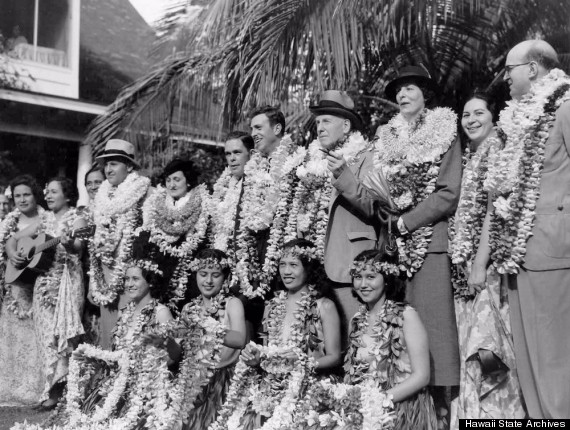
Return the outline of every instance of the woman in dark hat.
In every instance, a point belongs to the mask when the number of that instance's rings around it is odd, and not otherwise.
[[[400,111],[388,124],[378,129],[375,162],[376,170],[385,176],[395,208],[391,215],[391,224],[399,236],[400,266],[405,269],[407,280],[406,298],[417,310],[428,332],[430,355],[430,380],[431,390],[440,416],[446,415],[449,405],[445,400],[445,387],[456,387],[459,383],[459,355],[451,279],[450,260],[448,256],[448,218],[454,214],[459,198],[461,175],[461,150],[457,132],[457,115],[448,108],[427,109],[425,105],[432,104],[439,88],[424,67],[409,66],[401,69],[397,77],[386,86],[386,95],[398,104]]]
[[[170,283],[168,294],[168,300],[174,303],[184,298],[188,281],[189,269],[188,263],[204,240],[206,236],[207,222],[207,212],[204,207],[207,197],[207,190],[204,184],[196,185],[199,172],[189,160],[173,159],[164,169],[161,176],[161,182],[155,193],[144,202],[143,209],[143,222],[142,229],[149,232],[150,242],[158,246],[161,252],[169,256],[174,270]]]

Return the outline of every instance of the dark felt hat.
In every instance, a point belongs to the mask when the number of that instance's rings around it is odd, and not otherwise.
[[[331,90],[327,90],[322,93],[318,104],[309,107],[310,111],[316,116],[323,115],[331,115],[348,119],[351,121],[352,128],[361,131],[363,128],[363,123],[361,118],[354,109],[354,102],[345,91]]]
[[[437,93],[439,92],[439,88],[435,80],[433,80],[428,71],[422,66],[405,66],[398,71],[398,76],[390,82],[388,84],[385,89],[385,95],[390,100],[395,100],[398,88],[403,83],[409,81],[413,81],[430,89]]]

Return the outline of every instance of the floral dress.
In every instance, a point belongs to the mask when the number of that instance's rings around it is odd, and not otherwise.
[[[351,329],[349,349],[345,358],[345,383],[356,384],[368,379],[372,378],[381,390],[388,390],[406,380],[411,374],[411,362],[405,341],[403,329],[404,319],[404,311],[411,307],[402,303],[386,300],[373,326],[368,331],[368,311],[366,307],[362,306],[351,322]],[[402,401],[395,403],[396,420],[393,428],[401,430],[414,430],[418,429],[433,430],[437,428],[435,411],[431,397],[425,388]]]
[[[0,241],[0,382],[0,406],[15,406],[32,405],[39,402],[44,386],[45,378],[41,355],[37,345],[32,314],[32,298],[33,286],[19,281],[8,285],[4,285],[4,273],[7,256],[4,251],[4,247],[7,240],[12,234],[28,226],[19,222],[19,212],[14,210],[0,225],[0,231],[5,233]],[[13,226],[7,225],[13,221]]]
[[[70,253],[59,243],[56,248],[54,261],[50,269],[36,279],[34,286],[33,317],[38,345],[42,358],[44,372],[46,379],[42,399],[47,399],[50,391],[57,383],[65,381],[68,372],[69,358],[74,347],[80,336],[84,334],[82,322],[82,310],[84,302],[84,290],[82,265],[79,255]],[[69,209],[58,223],[53,212],[48,212],[44,232],[53,237],[59,236],[71,230],[75,222],[81,217],[75,209]]]

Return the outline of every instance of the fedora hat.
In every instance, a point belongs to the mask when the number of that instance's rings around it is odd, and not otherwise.
[[[432,78],[427,70],[424,66],[405,66],[398,71],[398,76],[390,82],[388,84],[385,89],[385,94],[388,99],[395,100],[399,85],[407,81],[414,81],[432,90],[437,93],[439,92],[439,88],[436,82]]]
[[[352,128],[361,131],[363,127],[362,119],[354,109],[354,102],[345,91],[331,90],[327,90],[322,93],[318,105],[308,106],[313,115],[317,116],[322,115],[331,115],[351,120]]]
[[[135,154],[135,148],[133,144],[127,141],[120,139],[110,139],[107,143],[103,152],[100,156],[96,157],[97,160],[102,160],[106,158],[113,157],[126,159],[138,168],[141,166],[136,162],[134,158]]]

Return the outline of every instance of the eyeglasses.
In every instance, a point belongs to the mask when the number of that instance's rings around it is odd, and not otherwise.
[[[533,61],[531,61],[527,62],[518,64],[510,65],[505,65],[505,73],[510,73],[515,68],[519,66],[530,64]]]

